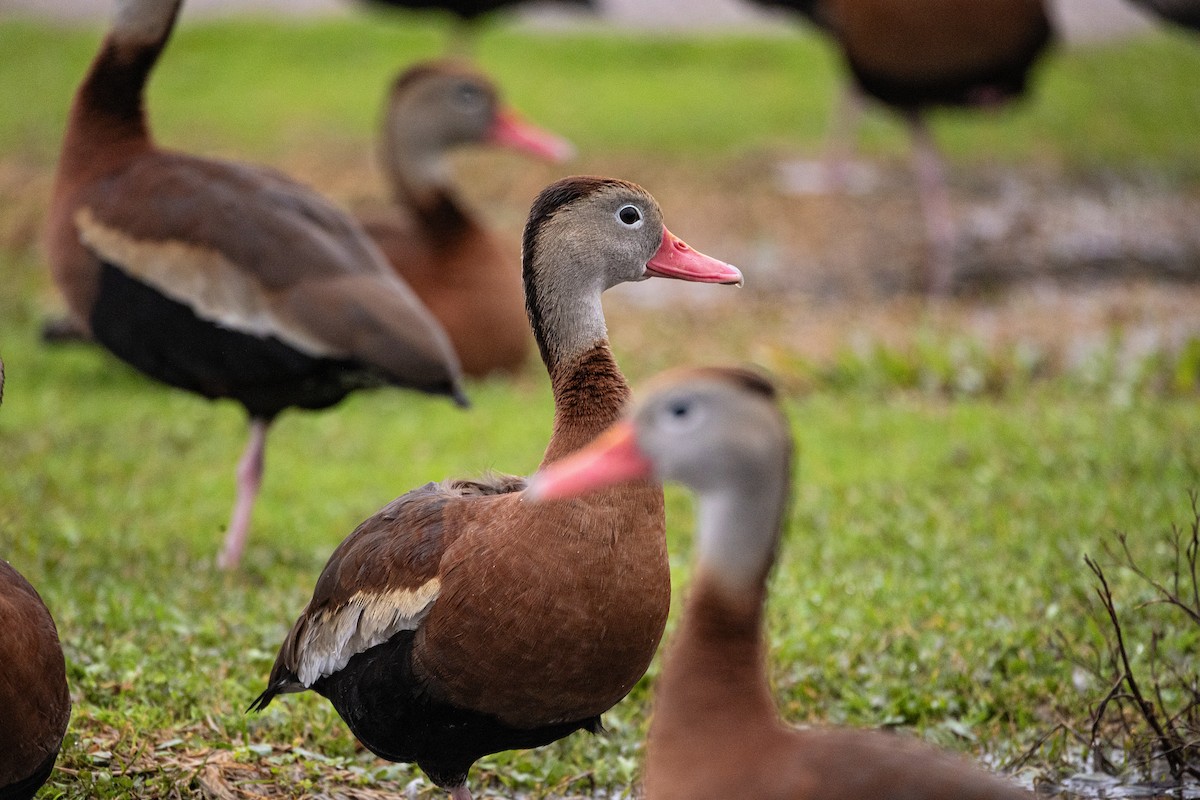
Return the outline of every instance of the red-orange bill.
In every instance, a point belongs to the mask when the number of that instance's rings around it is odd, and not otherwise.
[[[659,249],[647,263],[646,271],[649,276],[670,278],[698,282],[743,285],[744,281],[743,275],[736,267],[696,251],[664,227],[662,242]]]
[[[652,464],[638,447],[632,425],[627,422],[618,422],[587,447],[541,470],[531,478],[525,494],[527,498],[537,501],[573,497],[589,491],[633,480],[650,478],[653,473]]]
[[[574,147],[566,140],[526,121],[510,110],[502,110],[497,115],[488,136],[488,140],[491,144],[513,148],[553,162],[561,162],[570,159],[575,153]]]

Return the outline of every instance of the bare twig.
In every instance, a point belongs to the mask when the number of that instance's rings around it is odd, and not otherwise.
[[[1124,671],[1124,681],[1141,715],[1154,732],[1158,741],[1159,749],[1166,760],[1172,776],[1179,781],[1186,768],[1178,750],[1179,743],[1162,727],[1153,704],[1146,700],[1134,674],[1125,643],[1114,600],[1106,577],[1100,565],[1089,556],[1085,556],[1085,562],[1097,578],[1100,584],[1096,591],[1110,620],[1116,642],[1116,651]],[[1128,551],[1123,534],[1120,539],[1124,548]],[[1135,569],[1138,575],[1143,574]]]
[[[1007,773],[1019,769],[1035,755],[1040,748],[1056,734],[1068,732],[1068,727],[1061,721],[1041,736],[1023,752],[1011,759],[1001,766],[1001,772]]]
[[[1103,721],[1105,713],[1110,702],[1117,698],[1118,694],[1126,679],[1126,674],[1122,672],[1102,699],[1093,713],[1090,738],[1087,744],[1094,753],[1101,750],[1096,746],[1100,738],[1100,727]]]

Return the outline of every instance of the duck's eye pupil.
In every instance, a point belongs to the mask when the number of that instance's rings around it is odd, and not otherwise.
[[[641,215],[637,208],[630,206],[625,206],[619,210],[618,215],[621,222],[627,225],[632,225],[640,221]]]
[[[688,406],[684,404],[676,404],[670,408],[670,413],[676,418],[680,418],[684,417],[688,414],[689,410]]]

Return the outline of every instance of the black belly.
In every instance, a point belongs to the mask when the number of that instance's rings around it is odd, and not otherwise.
[[[4,786],[0,786],[0,800],[32,800],[38,790],[48,779],[52,771],[60,750],[56,747],[53,752],[47,755],[28,777]]]
[[[1024,94],[1030,69],[1050,39],[1050,28],[1039,27],[1022,48],[1014,50],[1008,59],[971,70],[949,72],[922,80],[906,79],[884,72],[870,70],[850,59],[848,64],[861,90],[898,109],[915,110],[930,106],[955,106],[966,107],[978,105],[981,97],[993,102],[1016,98]]]
[[[414,632],[404,631],[384,643],[354,656],[343,670],[316,682],[312,688],[327,697],[358,739],[375,754],[387,760],[416,763],[436,785],[446,788],[464,784],[470,766],[481,756],[506,750],[538,747],[555,741],[581,729],[600,732],[600,716],[525,730],[508,725],[491,715],[459,708],[437,700],[421,688],[410,667]]]
[[[414,9],[440,9],[448,11],[466,19],[474,19],[485,14],[501,9],[521,5],[525,0],[372,0],[375,4]],[[558,2],[568,2],[572,4],[595,7],[595,0],[558,0]]]
[[[211,398],[231,397],[244,405],[251,416],[270,419],[289,406],[317,409],[334,405],[355,389],[387,383],[382,374],[354,360],[322,358],[308,355],[274,337],[261,337],[229,329],[197,316],[187,305],[172,299],[108,263],[102,264],[99,290],[89,319],[94,338],[119,358],[158,381]]]

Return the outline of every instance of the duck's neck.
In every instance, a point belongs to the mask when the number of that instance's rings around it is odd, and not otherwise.
[[[759,728],[778,725],[777,716],[767,680],[763,630],[763,595],[732,598],[720,585],[702,572],[693,582],[685,608],[682,627],[671,645],[656,692],[653,726],[657,734],[670,736],[675,731],[743,730],[748,726]]]
[[[698,511],[698,546],[697,569],[680,630],[668,656],[658,692],[655,724],[668,730],[773,728],[780,725],[767,679],[763,619],[767,577],[774,558],[785,508],[788,478],[787,464],[757,476],[735,492],[701,495]]]
[[[405,138],[401,130],[396,129],[389,118],[384,130],[382,159],[384,171],[390,186],[393,201],[412,212],[429,238],[439,244],[453,242],[471,223],[454,190],[450,169],[444,153],[435,147]]]
[[[581,448],[618,419],[630,395],[629,387],[618,367],[609,347],[600,294],[607,288],[599,276],[605,274],[600,265],[583,263],[586,256],[568,257],[561,263],[535,250],[535,245],[528,241],[522,258],[527,312],[540,353],[551,379],[555,403],[554,431],[543,461],[543,466]]]
[[[168,39],[179,10],[180,0],[129,0],[120,5],[113,28],[107,36],[77,92],[71,108],[60,168],[61,173],[79,174],[110,167],[117,162],[150,149],[152,144],[143,106],[143,96],[146,82]]]
[[[543,467],[582,448],[618,420],[630,396],[630,389],[618,367],[607,342],[602,340],[586,351],[549,367],[555,406],[553,432],[542,462]]]

